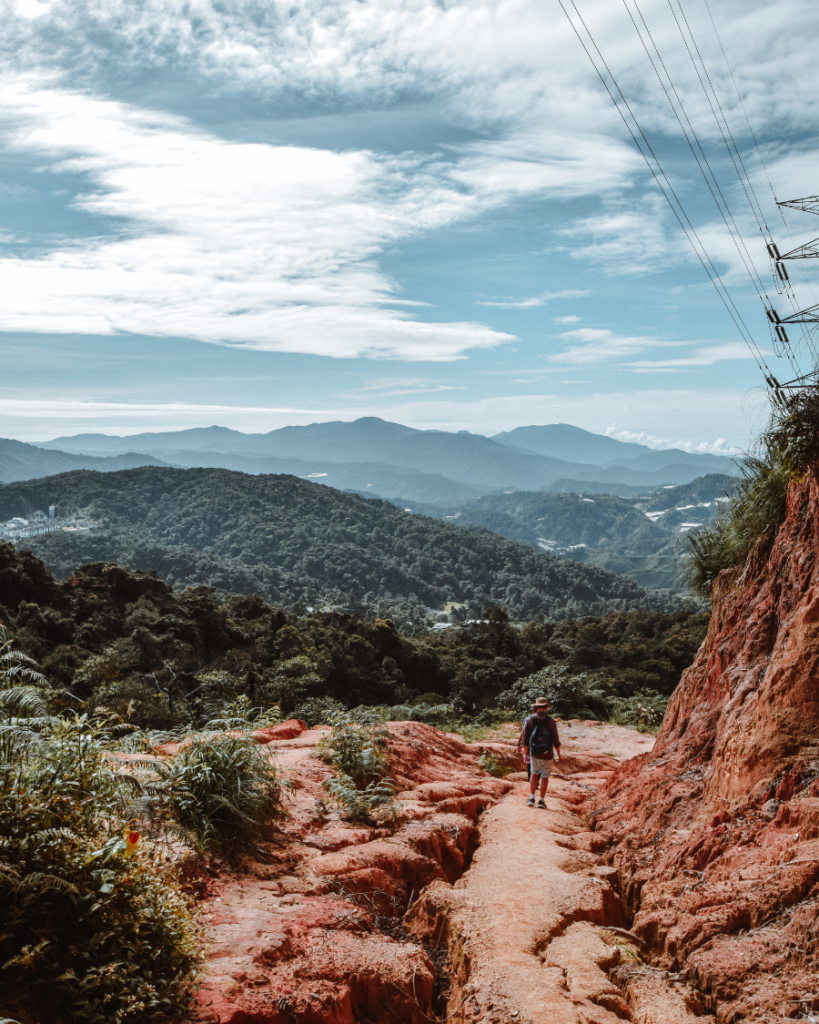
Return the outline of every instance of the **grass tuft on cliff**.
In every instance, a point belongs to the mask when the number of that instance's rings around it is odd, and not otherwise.
[[[231,856],[244,849],[253,849],[258,842],[274,838],[276,824],[285,814],[282,801],[283,790],[289,785],[280,779],[276,768],[265,751],[252,740],[243,736],[197,737],[174,757],[154,763],[154,768],[161,790],[176,820],[195,837],[194,844],[198,850],[214,847]]]
[[[790,393],[778,392],[772,397],[771,420],[760,439],[761,455],[746,456],[742,465],[740,482],[715,519],[707,526],[690,535],[685,563],[685,574],[692,589],[702,597],[709,597],[714,582],[721,571],[741,566],[761,539],[773,537],[785,518],[789,483],[819,459],[819,395],[811,391]]]

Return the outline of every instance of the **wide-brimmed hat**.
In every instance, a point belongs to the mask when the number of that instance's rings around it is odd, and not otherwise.
[[[549,700],[545,697],[538,697],[532,705],[532,710],[535,711],[540,710],[544,710],[548,709],[551,705]]]

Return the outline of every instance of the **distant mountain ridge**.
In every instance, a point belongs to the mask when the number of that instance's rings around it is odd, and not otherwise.
[[[166,466],[170,464],[151,455],[129,451],[103,457],[48,449],[9,439],[0,439],[0,482],[5,483],[38,478],[76,469],[91,469],[106,472],[113,472],[147,465]]]
[[[685,590],[679,561],[685,550],[685,540],[690,531],[714,519],[726,494],[732,490],[735,477],[710,473],[682,486],[661,488],[638,497],[618,497],[595,490],[582,491],[493,493],[446,507],[413,503],[412,511],[467,527],[481,527],[516,541],[628,576],[647,588]]]
[[[631,442],[623,442],[606,435],[601,435],[567,424],[555,424],[526,426],[492,436],[493,440],[523,448],[542,454],[550,453],[557,450],[561,451],[562,457],[569,461],[602,465],[620,458],[634,458],[651,449],[646,446]]]
[[[261,434],[247,434],[220,426],[117,437],[97,433],[58,438],[38,445],[43,449],[109,457],[122,451],[137,451],[187,467],[218,467],[253,473],[285,472],[351,490],[367,490],[386,498],[401,496],[420,501],[449,503],[459,490],[462,499],[470,489],[473,495],[506,489],[527,490],[550,489],[556,479],[647,488],[684,484],[704,474],[736,472],[730,458],[675,450],[663,451],[593,433],[567,424],[521,427],[493,438],[464,431],[420,430],[374,417],[286,427]]]

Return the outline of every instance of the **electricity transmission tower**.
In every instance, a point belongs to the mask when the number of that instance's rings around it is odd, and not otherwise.
[[[769,255],[774,265],[776,276],[785,288],[789,288],[790,280],[785,261],[815,258],[819,258],[819,237],[781,254],[775,242],[770,242],[767,246]],[[798,311],[782,318],[771,305],[766,311],[768,318],[772,325],[778,340],[783,346],[789,346],[790,342],[785,327],[789,325],[819,325],[819,303]],[[819,215],[819,196],[815,195],[787,201],[778,201],[776,205]],[[819,366],[811,371],[789,382],[777,387],[815,387],[819,386],[815,379],[819,374]]]

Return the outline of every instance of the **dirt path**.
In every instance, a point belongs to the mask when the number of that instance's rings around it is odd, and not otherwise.
[[[499,780],[482,771],[477,759],[483,749],[508,762],[514,755],[516,728],[499,730],[487,743],[471,745],[416,722],[390,724],[391,771],[399,787],[400,821],[386,829],[351,826],[319,804],[330,768],[316,756],[320,729],[270,741],[269,750],[296,787],[282,841],[263,863],[250,863],[239,873],[214,866],[201,877],[208,954],[193,1019],[210,1024],[421,1024],[447,1019],[450,1024],[613,1024],[624,1019],[645,1024],[713,1024],[713,1018],[698,1015],[690,992],[640,962],[637,948],[621,930],[629,923],[600,855],[605,840],[587,829],[574,810],[584,797],[603,786],[620,761],[651,749],[652,739],[627,729],[580,722],[563,724],[561,774],[552,777],[545,811],[528,807],[525,775]]]
[[[469,871],[452,887],[441,881],[434,882],[409,914],[410,928],[419,938],[445,948],[453,980],[446,1011],[452,1021],[539,1024],[611,1024],[626,1019],[646,1024],[706,1024],[714,1019],[692,1014],[690,993],[639,963],[637,946],[610,928],[624,929],[627,922],[621,901],[606,879],[612,870],[598,865],[600,838],[588,831],[573,810],[579,788],[600,784],[607,772],[552,779],[546,811],[526,806],[528,788],[523,781],[483,815],[480,841]],[[592,727],[593,745],[617,739],[621,754],[646,747],[643,739],[625,729],[611,736],[611,727]]]

